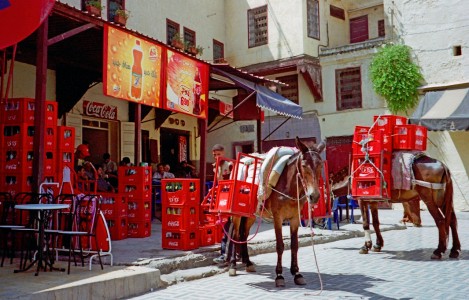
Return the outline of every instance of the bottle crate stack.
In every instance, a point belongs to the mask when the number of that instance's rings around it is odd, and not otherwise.
[[[374,116],[372,127],[360,126],[356,126],[353,139],[352,150],[352,166],[351,170],[352,180],[352,196],[363,197],[391,198],[392,180],[392,164],[393,152],[409,150],[410,151],[418,150],[422,151],[426,150],[427,128],[417,125],[407,124],[407,118],[401,116],[391,115],[382,115],[380,116]]]
[[[177,178],[173,179],[162,179],[161,184],[162,188],[162,246],[164,249],[185,250],[197,249],[199,246],[199,221],[200,191],[200,183],[198,179],[184,179]]]
[[[126,197],[119,193],[101,193],[102,199],[101,198],[100,208],[106,220],[111,237],[112,240],[120,240],[128,238],[128,206]]]
[[[152,194],[151,188],[152,172],[151,167],[135,166],[130,167],[118,167],[118,173],[119,183],[118,188],[119,194],[126,198],[127,204],[127,230],[129,238],[143,238],[151,235],[151,198]]]
[[[74,170],[74,164],[75,142],[75,128],[66,126],[57,126],[57,146],[56,159],[57,173],[56,178],[59,183],[63,182],[63,171],[64,167],[68,167],[70,170]]]
[[[20,192],[31,192],[33,179],[32,166],[34,155],[33,145],[35,132],[34,120],[35,114],[35,99],[25,98],[8,99],[0,105],[0,131],[2,138],[0,149],[0,189],[9,192],[14,195]],[[44,116],[46,128],[44,135],[44,144],[45,149],[44,158],[44,173],[46,182],[55,182],[57,163],[56,159],[57,135],[57,102],[51,101],[46,101],[46,111]]]

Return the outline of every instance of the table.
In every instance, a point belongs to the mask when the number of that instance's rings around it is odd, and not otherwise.
[[[38,251],[37,255],[33,261],[29,266],[24,269],[18,270],[14,270],[15,273],[21,272],[25,271],[29,269],[37,262],[37,268],[35,276],[38,276],[40,268],[41,268],[43,263],[45,267],[48,265],[47,258],[43,256],[45,226],[44,222],[47,214],[54,210],[68,209],[71,206],[68,204],[19,204],[14,206],[16,210],[21,210],[36,211],[39,213],[38,224],[38,230],[39,238],[38,247]],[[48,264],[52,267],[52,261]]]

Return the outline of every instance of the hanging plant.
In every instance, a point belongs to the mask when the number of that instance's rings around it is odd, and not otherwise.
[[[393,45],[389,44],[381,48],[373,58],[370,67],[371,80],[376,93],[384,97],[390,111],[394,114],[400,111],[404,112],[414,107],[418,102],[418,89],[423,79],[419,66],[413,63],[410,55],[411,48],[405,45]]]

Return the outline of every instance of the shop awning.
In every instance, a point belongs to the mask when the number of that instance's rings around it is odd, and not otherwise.
[[[225,77],[247,90],[256,92],[256,104],[258,107],[272,111],[282,115],[301,119],[303,111],[302,112],[302,107],[297,104],[264,86],[242,78],[219,69],[212,67],[211,72]]]
[[[427,92],[424,97],[420,102],[418,107],[410,119],[410,123],[423,125],[430,130],[438,131],[445,130],[469,130],[469,88],[462,89],[455,89],[440,91],[435,91]]]

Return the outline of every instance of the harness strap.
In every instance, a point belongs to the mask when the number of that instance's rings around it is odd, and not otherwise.
[[[412,183],[414,186],[417,185],[423,186],[423,187],[431,189],[435,189],[439,190],[440,189],[444,190],[446,186],[446,183],[433,183],[420,180],[414,179],[413,178]]]

